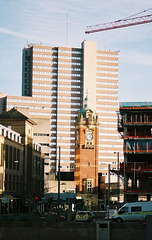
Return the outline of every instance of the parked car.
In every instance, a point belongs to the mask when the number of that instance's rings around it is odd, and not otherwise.
[[[75,217],[76,222],[92,222],[94,219],[94,214],[92,212],[88,211],[78,211],[76,214],[76,219]]]

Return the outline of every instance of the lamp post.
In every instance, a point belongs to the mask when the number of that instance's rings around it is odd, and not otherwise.
[[[119,152],[115,152],[113,153],[117,154],[117,180],[118,178],[117,185],[117,200],[119,204],[120,196],[120,181],[119,168]]]
[[[107,216],[109,220],[109,215],[110,201],[110,164],[108,164],[108,200],[107,213],[108,216]]]
[[[58,209],[59,211],[60,199],[60,150],[61,152],[60,147],[59,145],[59,156],[58,169]]]

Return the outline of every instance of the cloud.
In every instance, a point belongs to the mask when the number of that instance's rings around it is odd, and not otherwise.
[[[120,53],[119,57],[119,61],[120,59],[121,64],[126,63],[134,65],[148,66],[152,66],[152,56],[141,52],[130,51],[126,51],[124,50]]]
[[[14,31],[4,28],[0,27],[0,32],[3,33],[11,35],[16,37],[25,38],[29,38],[29,35],[28,35]],[[31,34],[30,37],[31,39]]]

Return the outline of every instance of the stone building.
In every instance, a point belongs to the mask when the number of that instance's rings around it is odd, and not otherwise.
[[[2,213],[8,213],[12,211],[25,211],[26,207],[32,209],[35,204],[35,197],[40,197],[43,193],[44,177],[43,156],[41,150],[41,146],[33,141],[33,127],[36,123],[34,122],[14,108],[9,111],[0,114],[0,164],[0,194],[1,200],[0,209]]]

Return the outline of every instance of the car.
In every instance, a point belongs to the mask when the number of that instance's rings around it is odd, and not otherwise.
[[[78,211],[76,214],[76,219],[75,217],[76,222],[90,222],[94,221],[94,214],[90,211]]]
[[[55,216],[57,216],[57,212],[55,212],[51,211],[53,212],[46,212],[42,214],[41,218],[44,219],[48,217]]]

